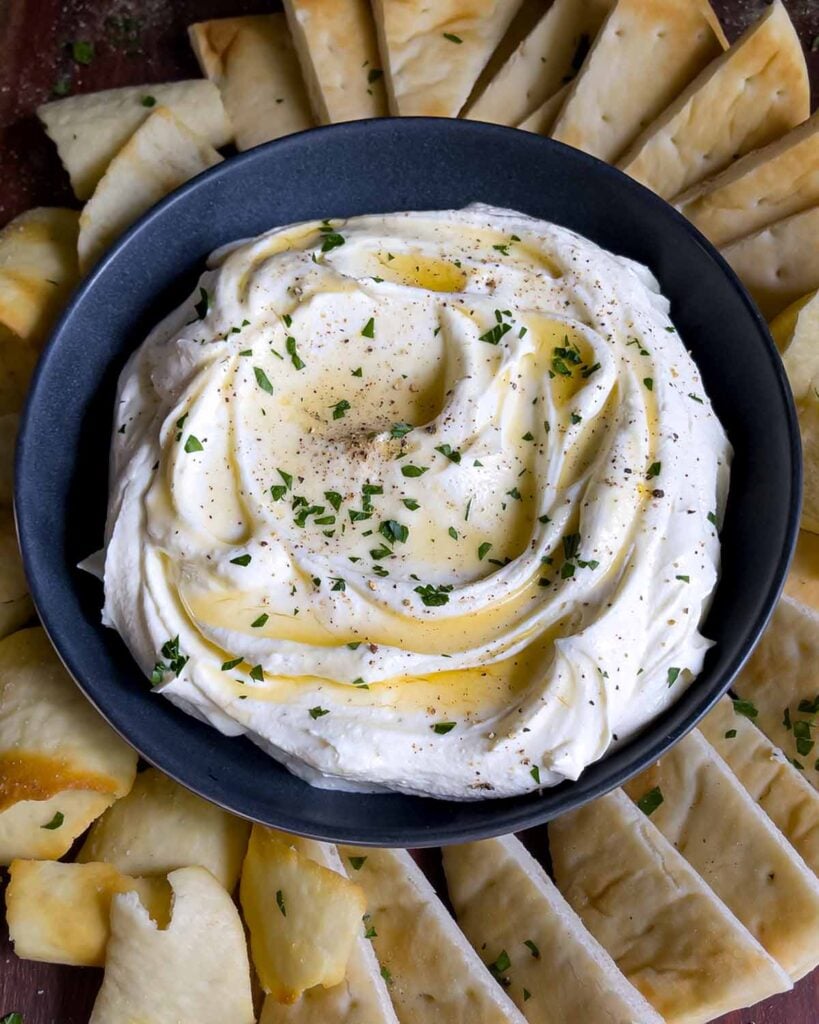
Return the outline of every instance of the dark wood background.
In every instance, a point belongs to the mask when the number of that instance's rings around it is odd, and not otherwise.
[[[27,208],[37,205],[76,205],[55,151],[33,115],[36,106],[64,88],[74,92],[200,76],[199,70],[187,41],[186,26],[195,20],[278,9],[279,4],[262,0],[0,0],[0,226]],[[25,1024],[87,1024],[102,972],[16,960],[8,940],[3,917],[0,913],[0,1018],[12,1011],[22,1012]],[[755,1008],[727,1015],[720,1024],[816,1024],[819,1019],[819,971],[815,971],[787,993]],[[784,0],[803,39],[811,69],[815,108],[819,91],[819,0]],[[731,39],[764,9],[766,0],[713,0]],[[94,43],[94,59],[85,67],[71,58],[70,44],[76,40]]]

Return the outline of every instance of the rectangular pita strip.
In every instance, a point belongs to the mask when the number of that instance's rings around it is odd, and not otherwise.
[[[675,205],[714,245],[721,246],[775,222],[819,203],[819,112],[808,120],[769,145],[745,155],[716,176],[699,183],[676,200]]]
[[[625,978],[607,953],[587,931],[542,868],[514,835],[442,848],[448,891],[460,926],[484,963],[505,965],[499,974],[507,993],[525,1015],[529,1024],[593,1021],[597,1024],[662,1024],[662,1018]]]
[[[372,940],[399,1019],[417,1024],[438,1024],[445,1020],[465,1020],[464,1007],[469,1006],[469,1024],[524,1024],[525,1020],[480,960],[437,896],[424,875],[407,851],[339,846],[344,864],[352,863],[351,878],[365,889],[370,924],[376,932]]]
[[[520,129],[543,135],[549,135],[566,99],[570,86],[567,84],[546,100],[531,114],[516,126]]]
[[[700,731],[724,760],[741,784],[780,830],[815,874],[819,875],[819,794],[787,760],[784,756],[746,716],[735,711],[733,701],[724,696],[700,724]]]
[[[680,93],[708,63],[723,52],[725,40],[717,20],[706,0],[617,0],[577,77],[552,132],[554,138],[610,162],[615,161],[634,140]]]
[[[387,103],[372,11],[368,0],[285,0],[285,11],[315,117],[319,123],[326,124],[387,115]]]
[[[612,0],[593,0],[587,3],[579,3],[575,0],[555,0],[506,61],[478,98],[467,106],[464,116],[472,119],[514,126],[519,124],[535,112],[556,93],[577,70],[611,6]]]
[[[49,136],[56,145],[62,162],[69,174],[74,191],[78,199],[88,199],[114,156],[158,105],[165,106],[193,131],[202,136],[215,148],[223,146],[234,137],[217,88],[205,79],[180,82],[130,87],[74,96],[44,104],[36,111]]]
[[[819,534],[802,529],[799,533],[796,548],[784,589],[784,593],[802,604],[810,607],[819,613]]]
[[[790,979],[651,822],[619,789],[549,823],[549,837],[556,882],[571,906],[630,981],[669,1022],[703,1023],[725,1012],[755,1003],[791,986]]]
[[[242,151],[279,137],[309,128],[314,124],[305,87],[284,14],[265,15],[218,19],[191,25],[188,30],[190,42],[203,72],[218,87],[233,128],[237,148]]]
[[[733,684],[733,689],[737,696],[747,702],[744,708],[753,721],[784,754],[814,788],[819,789],[819,749],[810,745],[816,734],[812,724],[819,720],[812,710],[799,710],[814,706],[819,696],[817,669],[819,662],[819,612],[785,594],[780,600],[758,645]]]
[[[390,111],[393,115],[457,116],[468,99],[471,89],[499,43],[520,6],[520,0],[435,0],[372,0],[384,68]]]
[[[751,294],[766,319],[770,319],[804,294],[819,288],[819,206],[815,206],[763,228],[722,248],[721,252]]]
[[[618,167],[666,199],[675,197],[706,177],[718,173],[738,157],[771,142],[806,119],[810,115],[809,81],[801,44],[781,0],[777,0],[730,48],[705,68],[651,125],[641,134],[619,160]]]
[[[635,804],[657,787],[664,798],[651,815],[651,821],[792,979],[796,981],[819,964],[819,880],[745,789],[706,739],[695,730],[681,740],[655,765],[631,779],[624,788]]]

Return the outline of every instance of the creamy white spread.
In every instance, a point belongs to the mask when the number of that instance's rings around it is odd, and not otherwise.
[[[118,630],[159,693],[227,734],[244,734],[314,785],[470,799],[514,795],[570,779],[677,699],[700,670],[708,644],[698,629],[718,577],[720,522],[731,450],[651,272],[564,229],[507,210],[475,205],[460,211],[394,214],[291,225],[218,252],[191,298],[150,333],[121,375],[116,413],[104,577],[106,622]]]

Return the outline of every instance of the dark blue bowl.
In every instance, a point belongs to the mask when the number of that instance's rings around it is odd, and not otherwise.
[[[542,822],[609,790],[649,764],[693,727],[729,685],[757,641],[779,594],[795,539],[800,493],[800,449],[791,393],[765,323],[732,272],[709,244],[671,207],[621,173],[574,149],[522,131],[458,120],[386,119],[327,127],[284,138],[231,159],[196,178],[155,207],[124,236],[77,291],[39,365],[23,420],[16,465],[16,516],[26,569],[40,617],[70,672],[103,715],[143,756],[189,788],[233,811],[292,832],[324,839],[377,845],[422,846],[501,834]],[[312,789],[244,739],[229,739],[174,708],[150,689],[118,635],[100,625],[102,591],[98,582],[76,568],[78,561],[101,546],[106,506],[108,454],[116,380],[126,359],[155,323],[190,292],[208,254],[222,244],[290,222],[377,212],[461,207],[474,200],[507,207],[575,229],[604,247],[649,265],[672,304],[672,317],[690,348],[735,452],[723,537],[723,571],[704,633],[716,641],[701,674],[676,704],[629,742],[586,770],[579,781],[520,798],[461,803],[394,795],[356,795]]]

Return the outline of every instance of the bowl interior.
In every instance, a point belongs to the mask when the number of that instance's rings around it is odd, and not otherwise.
[[[616,786],[685,734],[726,689],[766,622],[782,584],[796,532],[799,496],[798,432],[787,382],[763,321],[731,272],[711,247],[671,207],[618,172],[583,153],[528,133],[466,121],[426,119],[386,119],[327,127],[276,141],[225,162],[181,188],[133,227],[83,284],[61,322],[39,366],[24,415],[16,471],[16,514],[26,569],[41,618],[67,667],[102,713],[146,758],[196,792],[243,815],[294,832],[324,839],[381,845],[422,846],[508,832],[546,820]],[[735,449],[731,487],[722,536],[722,576],[703,632],[715,641],[702,673],[676,704],[635,737],[586,770],[579,781],[519,798],[462,803],[390,795],[357,795],[314,789],[291,775],[247,740],[226,738],[155,697],[118,636],[100,624],[102,592],[99,582],[75,568],[80,560],[101,546],[106,508],[108,454],[116,380],[127,357],[159,319],[190,292],[208,254],[219,245],[294,221],[388,211],[459,208],[474,200],[509,207],[565,226],[651,267],[672,304],[671,316],[699,366],[709,395]]]

